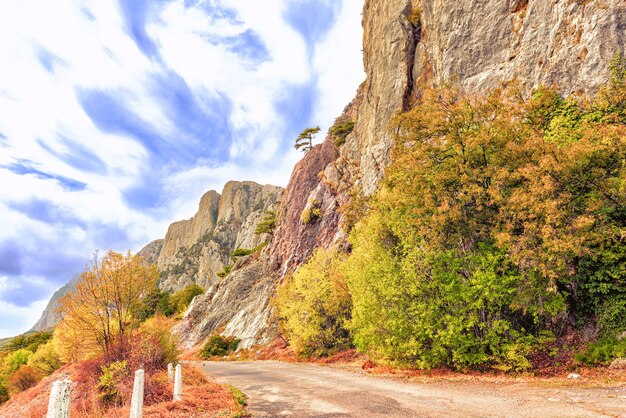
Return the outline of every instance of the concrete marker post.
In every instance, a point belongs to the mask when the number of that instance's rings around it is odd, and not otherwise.
[[[173,399],[174,401],[178,401],[182,400],[182,366],[179,364],[176,365],[175,374],[174,388]]]
[[[144,370],[140,369],[135,372],[135,376],[132,397],[130,411],[130,418],[143,418],[143,413],[144,391],[145,374]]]
[[[53,383],[50,394],[47,414],[46,418],[69,418],[70,412],[71,390],[72,381],[68,380],[58,380]]]
[[[174,367],[172,363],[168,363],[167,367],[168,371],[168,380],[169,382],[173,382],[174,380]]]

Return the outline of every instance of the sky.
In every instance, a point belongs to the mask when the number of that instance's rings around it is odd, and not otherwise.
[[[54,0],[7,0],[0,3],[0,257],[0,339],[31,329],[54,291],[83,269],[95,250],[137,251],[153,239],[162,238],[171,222],[193,216],[202,193],[212,189],[220,191],[227,180],[252,180],[263,184],[286,185],[294,165],[302,156],[292,148],[295,137],[305,128],[320,125],[324,133],[355,94],[358,85],[363,81],[361,11],[364,0]]]

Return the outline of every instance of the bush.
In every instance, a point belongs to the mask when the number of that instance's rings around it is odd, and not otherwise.
[[[31,351],[24,349],[19,349],[7,355],[4,360],[4,369],[9,375],[17,370],[23,365],[27,364],[29,360],[33,353]]]
[[[55,347],[54,341],[49,341],[49,342],[39,347],[37,351],[29,358],[28,365],[38,370],[45,375],[49,375],[61,367],[61,361]]]
[[[233,266],[231,265],[226,265],[228,266],[224,266],[224,270],[221,272],[216,273],[217,276],[221,278],[225,278],[232,270]]]
[[[157,314],[161,314],[166,316],[170,316],[176,313],[176,309],[175,304],[172,303],[170,293],[160,289],[156,288],[142,298],[140,303],[136,310],[136,316],[142,321],[143,321]]]
[[[356,226],[351,236],[352,254],[344,267],[353,302],[351,328],[357,348],[383,360],[427,367],[495,367],[520,370],[530,367],[528,357],[546,331],[557,337],[571,331],[568,318],[574,316],[582,323],[597,320],[604,334],[624,330],[626,312],[626,256],[623,233],[626,227],[626,111],[626,71],[614,72],[617,76],[595,100],[588,101],[572,97],[563,100],[555,90],[541,88],[527,101],[513,87],[494,91],[489,97],[465,97],[456,88],[426,89],[418,106],[394,120],[396,136],[392,164],[387,167],[381,189],[372,197],[370,214]],[[592,348],[591,357],[606,361],[609,352],[615,354],[615,346],[603,343]]]
[[[202,358],[219,357],[228,355],[230,352],[234,352],[237,348],[241,340],[237,338],[233,337],[226,337],[216,334],[209,337],[205,344],[200,352],[200,355]]]
[[[339,147],[345,143],[348,135],[353,131],[355,124],[352,120],[347,120],[343,118],[338,118],[335,122],[335,124],[331,127],[330,132],[333,138],[335,146]]]
[[[8,381],[0,375],[0,405],[1,405],[9,400],[10,396],[9,397]]]
[[[421,8],[418,6],[414,7],[413,7],[410,13],[407,17],[407,18],[411,24],[416,28],[419,24],[420,26],[422,12]]]
[[[268,243],[262,243],[254,248],[250,249],[239,248],[235,249],[231,255],[234,258],[247,256],[253,254],[262,250],[267,244]]]
[[[584,351],[574,356],[577,361],[585,364],[594,366],[601,365],[607,365],[617,358],[626,358],[626,339],[619,340],[614,337],[611,338],[605,337],[589,345],[590,346]]]
[[[125,361],[116,361],[106,366],[101,367],[102,374],[100,376],[98,380],[98,388],[101,401],[105,404],[119,406],[123,405],[126,395],[122,389],[123,381],[129,374],[128,367],[128,362],[124,360]]]
[[[282,320],[281,325],[291,345],[298,354],[304,356],[327,356],[351,346],[351,339],[346,325],[350,319],[351,301],[343,274],[340,268],[343,258],[337,251],[318,249],[307,263],[299,267],[297,271],[278,290],[276,303]]]
[[[133,363],[143,365],[144,369],[151,370],[164,369],[168,363],[176,363],[178,359],[178,339],[176,335],[172,334],[171,330],[175,323],[174,319],[169,319],[162,316],[158,315],[144,322],[141,326],[139,340],[135,346],[134,359]]]
[[[34,368],[27,365],[23,365],[11,375],[8,380],[10,392],[14,393],[18,393],[30,388],[34,386],[41,380],[42,376],[41,372]]]
[[[52,337],[52,333],[47,331],[42,332],[37,332],[30,334],[21,335],[13,338],[8,342],[4,349],[10,351],[15,351],[21,349],[25,349],[29,351],[34,352],[42,345],[49,341]]]
[[[185,311],[195,297],[204,293],[205,289],[195,284],[188,286],[181,290],[173,294],[170,299],[171,306],[172,306],[174,311],[180,313]]]
[[[317,222],[322,216],[322,214],[320,206],[320,202],[315,199],[309,199],[307,205],[301,214],[300,220],[304,224],[308,224]]]

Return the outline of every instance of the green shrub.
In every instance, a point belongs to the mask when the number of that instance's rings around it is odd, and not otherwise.
[[[339,147],[345,143],[348,135],[354,130],[355,122],[351,120],[347,120],[342,118],[338,118],[335,122],[332,128],[331,126],[330,132],[334,140],[335,146]]]
[[[104,404],[120,406],[123,404],[125,395],[121,387],[123,379],[128,373],[128,363],[125,361],[117,361],[105,366],[101,366],[102,373],[98,380],[98,388],[101,400]]]
[[[623,235],[626,225],[626,130],[626,75],[623,71],[594,100],[562,99],[556,90],[541,88],[527,101],[517,94],[515,88],[495,90],[489,97],[464,97],[457,88],[426,89],[419,106],[395,119],[395,147],[380,190],[371,198],[369,215],[356,226],[351,237],[352,253],[344,267],[353,302],[351,328],[357,348],[379,359],[424,367],[448,366],[455,368],[498,367],[509,371],[530,368],[529,355],[539,345],[544,331],[557,336],[570,331],[568,317],[574,315],[582,323],[598,320],[603,334],[614,335],[626,326],[626,254]],[[588,355],[594,361],[608,361],[622,346],[602,343],[592,347]]]
[[[320,204],[320,202],[315,199],[309,199],[306,207],[301,214],[300,220],[303,224],[307,224],[314,223],[321,219],[322,215]]]
[[[9,397],[8,381],[0,375],[0,405],[1,405],[9,400],[10,396]]]
[[[203,294],[205,290],[198,285],[194,284],[188,286],[181,290],[173,294],[170,299],[170,303],[174,311],[179,313],[183,312],[187,309],[194,297]]]
[[[584,364],[593,366],[610,364],[615,358],[626,358],[626,339],[619,340],[614,337],[605,337],[589,345],[589,346],[585,351],[578,353],[575,357],[576,360]]]
[[[225,278],[232,270],[233,266],[231,265],[226,265],[228,266],[224,266],[224,270],[221,272],[216,273],[218,277],[223,278]]]
[[[30,358],[34,354],[30,351],[22,348],[12,352],[7,355],[4,359],[4,370],[9,374],[14,372],[23,365],[27,364]]]
[[[40,371],[45,375],[49,375],[61,367],[61,361],[56,349],[53,341],[50,341],[39,347],[35,353],[28,359],[28,365]]]
[[[38,347],[48,342],[52,337],[52,333],[47,331],[37,332],[30,334],[26,334],[15,337],[10,340],[3,348],[8,351],[15,351],[21,349],[25,349],[29,351],[34,352],[38,349]]]
[[[166,316],[170,316],[176,313],[176,306],[171,301],[171,296],[169,292],[156,288],[143,297],[139,305],[136,309],[136,316],[142,321],[152,317],[157,314],[161,314]]]
[[[249,249],[239,248],[235,249],[231,255],[234,258],[247,256],[255,253],[262,250],[267,244],[268,243],[261,243],[261,244],[255,247],[256,248]]]
[[[237,338],[233,337],[225,337],[221,335],[216,334],[209,337],[205,344],[200,352],[200,356],[203,358],[218,357],[225,356],[232,352],[236,350],[241,340]]]
[[[259,235],[267,233],[268,234],[273,234],[276,226],[276,210],[267,210],[262,218],[259,222],[255,230],[255,234]]]
[[[281,319],[281,326],[291,345],[298,354],[304,356],[326,356],[351,346],[351,337],[346,325],[350,321],[351,307],[351,300],[341,268],[341,264],[344,258],[341,254],[334,250],[318,249],[307,263],[301,266],[278,290],[276,302]]]

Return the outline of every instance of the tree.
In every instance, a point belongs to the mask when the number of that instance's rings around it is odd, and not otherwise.
[[[255,230],[255,234],[259,235],[267,233],[268,234],[273,234],[276,226],[276,210],[267,210],[262,218],[259,222]]]
[[[133,331],[138,327],[137,308],[141,304],[141,299],[155,288],[158,276],[155,265],[147,267],[142,263],[142,258],[129,252],[124,255],[113,251],[108,251],[102,259],[95,255],[89,268],[82,275],[76,289],[60,299],[59,311],[64,319],[54,336],[66,341],[66,345],[79,351],[69,354],[80,357],[101,354],[108,361],[114,361],[128,351]]]
[[[278,289],[276,302],[282,320],[281,326],[294,350],[300,355],[309,356],[326,356],[351,346],[351,340],[347,325],[350,319],[351,305],[350,294],[340,267],[345,257],[339,251],[331,249],[318,249],[307,263],[303,264],[291,277],[287,278],[285,284]]]
[[[316,134],[322,129],[318,126],[314,128],[308,128],[301,132],[296,140],[294,147],[296,150],[300,150],[305,153],[311,150],[313,146],[313,139]]]

